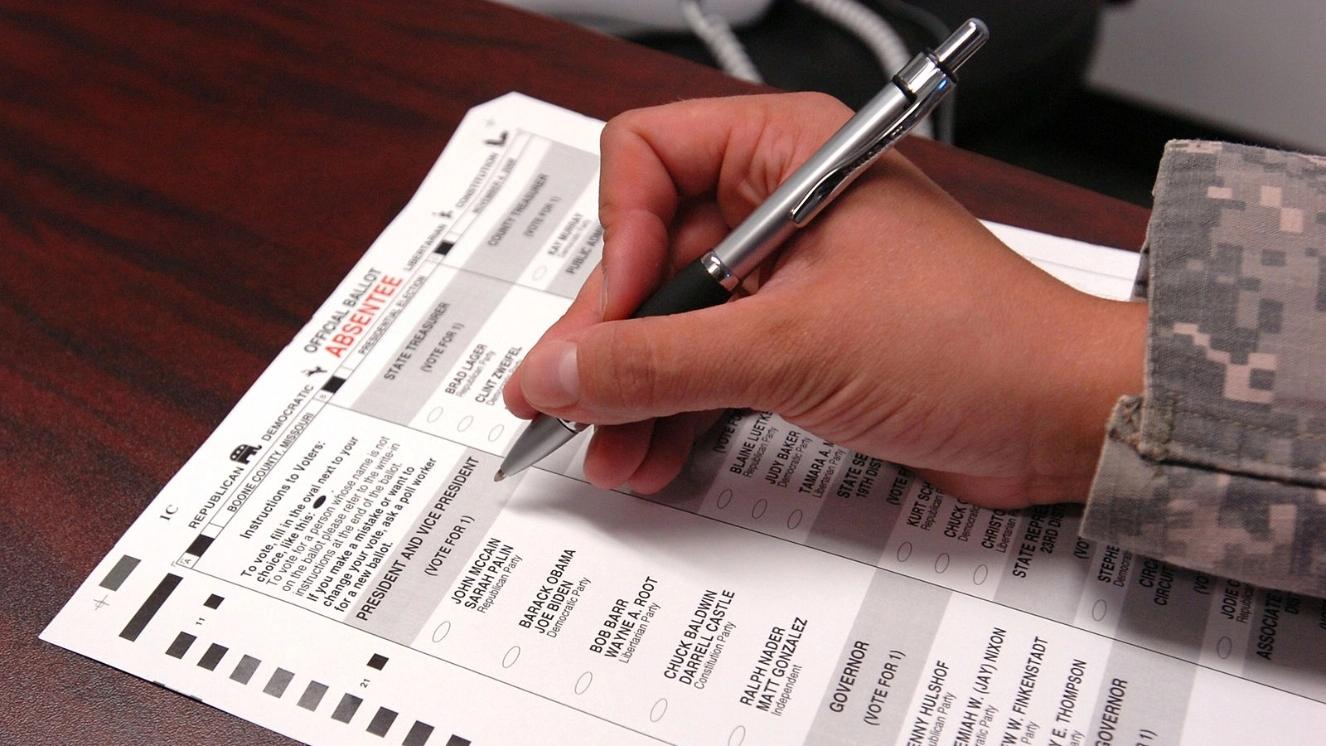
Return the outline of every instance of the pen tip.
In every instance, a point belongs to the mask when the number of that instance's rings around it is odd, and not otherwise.
[[[506,476],[503,471],[499,469],[495,473],[493,481],[498,482],[502,481]]]

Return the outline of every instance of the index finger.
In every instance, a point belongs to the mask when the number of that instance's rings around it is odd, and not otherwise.
[[[733,227],[817,149],[851,112],[831,97],[819,94],[781,94],[687,101],[628,112],[608,121],[601,138],[600,220],[605,227],[604,266],[605,278],[604,319],[626,318],[664,278],[668,268],[689,262],[711,247],[701,243],[669,244],[667,227],[672,224],[683,199],[712,193],[726,225]]]

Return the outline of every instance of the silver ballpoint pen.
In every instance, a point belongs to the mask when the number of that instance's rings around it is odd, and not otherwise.
[[[805,226],[874,161],[928,115],[956,84],[955,72],[989,38],[986,26],[978,19],[969,19],[933,51],[923,51],[897,72],[883,90],[854,115],[837,132],[718,245],[670,279],[633,314],[634,318],[675,314],[720,304],[728,299],[737,285],[797,229]],[[496,481],[515,474],[542,460],[576,435],[585,426],[541,414],[520,434],[494,477]]]

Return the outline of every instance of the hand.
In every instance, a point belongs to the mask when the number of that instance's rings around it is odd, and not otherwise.
[[[689,101],[626,113],[610,121],[603,132],[600,218],[605,229],[604,258],[563,318],[533,347],[504,390],[508,408],[522,418],[539,412],[598,425],[586,459],[585,473],[596,485],[654,492],[677,475],[695,438],[723,407],[767,409],[838,445],[910,466],[946,492],[991,507],[1085,499],[1112,404],[1120,394],[1141,392],[1145,306],[1097,299],[1068,288],[1014,253],[900,155],[890,152],[761,270],[757,292],[720,306],[667,317],[623,320],[670,274],[714,246],[844,122],[851,112],[831,98],[813,93]]]

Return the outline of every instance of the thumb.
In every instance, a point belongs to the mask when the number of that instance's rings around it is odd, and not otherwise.
[[[684,412],[733,407],[775,408],[798,363],[792,349],[770,344],[780,323],[776,304],[764,303],[756,295],[718,306],[675,315],[606,322],[587,328],[566,338],[546,341],[530,351],[522,365],[521,390],[528,402],[538,410],[566,419],[595,424],[617,424]]]

